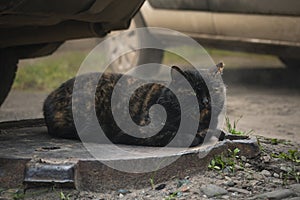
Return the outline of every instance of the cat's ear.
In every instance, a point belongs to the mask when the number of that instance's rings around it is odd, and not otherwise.
[[[171,69],[171,75],[172,81],[180,80],[181,78],[185,77],[185,75],[184,71],[182,71],[179,67],[175,66],[172,66]]]

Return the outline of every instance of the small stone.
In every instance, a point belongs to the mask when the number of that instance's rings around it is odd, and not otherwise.
[[[272,175],[276,178],[280,178],[280,175],[276,173],[275,173]]]
[[[130,193],[132,193],[128,190],[124,189],[119,189],[118,192],[120,194],[124,194],[122,195]]]
[[[230,196],[226,195],[224,195],[220,198],[225,199],[230,199]]]
[[[254,172],[253,177],[255,180],[259,180],[263,179],[263,176],[261,174],[255,173]]]
[[[166,184],[162,184],[158,185],[156,188],[155,186],[155,190],[161,190],[165,188],[166,186]]]
[[[226,184],[227,186],[232,187],[235,185],[235,182],[231,181],[228,181]]]
[[[247,168],[251,167],[252,165],[248,163],[245,163],[244,167],[245,166]]]
[[[184,180],[179,180],[177,183],[177,188],[181,187],[182,185],[186,185],[190,183],[190,181],[186,179],[182,179]]]
[[[254,178],[251,174],[247,174],[249,175],[246,175],[246,179],[249,180],[253,180]]]
[[[124,195],[120,193],[119,196],[119,198],[123,198],[124,196]]]
[[[235,166],[235,170],[244,170],[244,167],[243,167],[239,165],[235,165],[234,168]]]
[[[270,155],[265,155],[267,156],[263,156],[262,159],[265,163],[266,163],[270,162],[271,158]]]
[[[267,170],[263,170],[262,169],[261,174],[267,177],[270,177],[271,175],[271,173]]]
[[[216,185],[210,184],[202,186],[201,186],[200,190],[208,197],[212,197],[224,195],[228,193],[228,191],[223,188],[220,187]]]
[[[251,193],[247,190],[233,187],[232,187],[227,190],[230,192],[235,192],[243,194],[247,194]]]
[[[183,196],[182,192],[177,192],[176,196],[178,197],[176,198],[179,198]]]
[[[265,199],[280,200],[286,198],[295,196],[295,195],[291,190],[287,189],[280,189],[282,190],[278,190],[274,191],[261,194],[254,197],[254,199]]]
[[[187,186],[185,185],[181,187],[180,190],[182,192],[187,192],[191,189]]]
[[[300,196],[300,184],[294,184],[289,186],[292,191],[296,193],[297,193],[298,196]]]
[[[273,183],[277,185],[282,185],[283,183],[284,182],[280,179],[276,179],[272,180]]]
[[[251,186],[255,186],[258,185],[259,181],[255,180],[251,180],[253,181],[250,181]]]
[[[241,160],[245,162],[247,161],[247,158],[245,156],[241,156]]]
[[[229,167],[225,167],[223,170],[223,173],[226,174],[230,174],[232,171]]]
[[[292,171],[292,168],[285,166],[281,166],[280,169],[281,171],[288,172]]]

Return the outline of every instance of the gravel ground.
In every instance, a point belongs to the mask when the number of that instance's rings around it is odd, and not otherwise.
[[[149,181],[149,186],[141,190],[135,190],[134,188],[129,191],[119,188],[115,191],[108,191],[105,193],[96,193],[85,191],[78,191],[70,189],[48,188],[30,189],[25,192],[25,199],[112,199],[173,199],[215,199],[249,199],[253,198],[270,199],[295,199],[299,198],[300,185],[296,183],[300,178],[300,161],[295,162],[281,158],[276,158],[272,157],[272,153],[278,155],[283,152],[289,155],[288,150],[298,150],[298,158],[299,160],[300,143],[300,124],[299,126],[300,113],[299,109],[300,103],[300,92],[294,89],[282,88],[271,89],[264,87],[257,87],[244,85],[236,86],[228,85],[227,106],[227,115],[232,119],[236,119],[243,115],[238,125],[241,130],[247,131],[253,129],[255,135],[264,136],[268,138],[261,137],[260,141],[263,150],[260,156],[254,159],[249,160],[244,158],[239,158],[236,164],[242,164],[243,167],[236,166],[235,172],[210,170],[200,174],[192,174],[188,177],[177,177],[165,183],[155,183],[156,189],[152,189]],[[0,120],[42,117],[41,109],[43,100],[47,94],[38,92],[29,92],[13,91],[0,111]],[[10,199],[14,196],[17,199],[22,199],[24,191],[23,188],[16,189],[2,190],[0,199]]]
[[[0,199],[10,199],[14,196],[17,199],[25,198],[34,200],[43,199],[90,199],[94,200],[105,199],[147,199],[151,200],[162,199],[253,199],[300,199],[300,186],[299,182],[300,176],[300,166],[299,143],[293,143],[282,140],[273,140],[259,137],[262,153],[257,157],[252,159],[248,159],[238,156],[234,159],[234,172],[228,166],[221,170],[216,170],[210,169],[201,174],[192,174],[187,177],[175,177],[167,182],[161,183],[154,183],[152,188],[149,180],[149,187],[138,190],[133,189],[127,190],[120,188],[115,191],[108,191],[104,193],[98,193],[68,189],[62,189],[54,187],[29,189],[25,190],[22,188],[5,190],[1,192]],[[299,150],[288,159],[289,152],[298,149]],[[283,151],[287,157],[277,158]]]

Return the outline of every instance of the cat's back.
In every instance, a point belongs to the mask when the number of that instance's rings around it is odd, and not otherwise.
[[[62,84],[56,89],[50,93],[44,102],[43,108],[43,112],[46,124],[47,125],[49,134],[55,136],[67,138],[76,138],[73,132],[76,132],[74,122],[72,110],[72,101],[79,101],[81,97],[92,94],[92,92],[101,87],[101,91],[97,91],[102,94],[109,93],[116,83],[121,76],[120,74],[106,73],[90,73],[88,74],[84,74],[68,80]],[[103,98],[95,98],[96,101]],[[73,91],[76,93],[75,98],[74,97]],[[101,76],[101,81],[98,80]],[[91,101],[86,103],[92,103]],[[74,88],[74,83],[76,85]]]

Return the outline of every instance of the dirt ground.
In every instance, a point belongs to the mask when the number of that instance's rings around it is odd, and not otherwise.
[[[254,130],[253,135],[259,135],[271,138],[276,138],[296,141],[300,141],[300,108],[299,110],[300,102],[300,91],[283,89],[270,89],[238,87],[233,87],[228,89],[227,100],[227,115],[232,119],[237,119],[242,116],[238,124],[239,128],[245,131]]]
[[[215,157],[213,160],[217,163],[221,159],[224,166],[222,170],[215,168],[211,160],[211,167],[201,173],[190,173],[181,177],[175,176],[164,182],[157,182],[155,179],[149,180],[149,184],[138,189],[132,188],[117,188],[114,190],[109,190],[100,192],[84,191],[80,191],[73,189],[61,188],[57,185],[43,186],[27,188],[24,186],[17,188],[0,188],[0,200],[8,200],[12,199],[17,200],[25,199],[30,200],[43,200],[47,199],[54,200],[106,200],[115,199],[138,200],[155,200],[159,199],[168,200],[184,200],[193,199],[197,200],[216,199],[231,199],[235,200],[246,199],[271,199],[298,200],[300,197],[300,154],[299,147],[300,143],[294,142],[288,142],[284,140],[274,140],[258,137],[261,151],[260,155],[250,159],[238,154],[229,153],[229,157]],[[216,166],[221,167],[220,163]],[[122,179],[119,181],[127,181]]]

